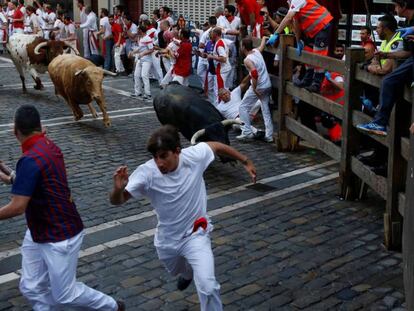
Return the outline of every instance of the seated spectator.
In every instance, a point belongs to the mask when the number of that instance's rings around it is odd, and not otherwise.
[[[337,43],[335,47],[334,54],[334,58],[341,60],[345,60],[345,46],[343,44],[339,43]]]
[[[414,42],[408,39],[404,39],[403,50],[391,52],[378,52],[377,56],[381,59],[395,59],[408,58],[400,66],[390,73],[386,75],[382,81],[380,92],[380,101],[379,109],[372,122],[365,124],[356,125],[359,130],[382,136],[386,136],[387,134],[386,126],[388,125],[389,120],[394,104],[403,94],[404,86],[407,82],[411,82],[413,78],[413,66],[414,60],[411,53],[414,51]],[[395,0],[394,2],[395,10],[400,17],[406,18],[407,27],[414,25],[414,2],[408,2],[401,0]]]
[[[385,53],[399,51],[403,49],[403,40],[401,37],[399,32],[395,32],[398,26],[396,19],[390,15],[386,15],[379,18],[377,27],[377,31],[378,35],[382,41],[380,51]],[[391,72],[397,65],[396,60],[392,59],[382,59],[378,61],[378,57],[374,57],[367,69],[371,73],[379,75],[385,75]]]
[[[372,38],[372,30],[371,28],[367,26],[363,26],[360,31],[361,46],[364,48],[365,52],[365,60],[367,61],[371,60],[374,56],[374,54],[377,49]]]

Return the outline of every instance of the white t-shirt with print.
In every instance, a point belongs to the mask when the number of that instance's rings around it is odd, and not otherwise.
[[[139,198],[143,196],[149,198],[157,216],[158,222],[154,242],[155,247],[168,248],[176,246],[184,237],[188,236],[192,233],[194,221],[202,217],[207,217],[207,198],[206,189],[203,177],[203,173],[214,159],[214,153],[208,144],[204,143],[200,143],[195,146],[189,147],[182,150],[179,156],[179,163],[176,170],[167,174],[162,174],[159,170],[154,160],[152,159],[141,165],[130,175],[126,190],[135,198]]]
[[[289,11],[298,12],[304,7],[306,6],[307,2],[307,0],[291,0],[291,4],[289,10]]]

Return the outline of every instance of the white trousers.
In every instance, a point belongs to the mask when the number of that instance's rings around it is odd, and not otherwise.
[[[163,74],[161,66],[161,62],[160,57],[157,57],[155,51],[151,54],[152,58],[152,67],[153,65],[155,79],[161,84],[161,82],[163,78]]]
[[[137,60],[134,73],[134,87],[135,95],[143,94],[142,93],[142,83],[144,86],[144,91],[145,95],[151,95],[150,84],[149,74],[152,67],[152,62],[145,62],[147,61],[142,62],[141,60]]]
[[[265,127],[265,135],[268,139],[273,136],[273,124],[271,115],[269,107],[269,103],[271,91],[271,88],[265,89],[256,89],[260,96],[258,97],[253,90],[252,86],[250,86],[243,98],[239,108],[239,114],[241,121],[245,124],[241,128],[244,135],[252,134],[251,122],[250,119],[250,113],[252,109],[258,100],[260,100],[262,113],[264,121]]]
[[[186,279],[193,278],[196,287],[200,302],[200,307],[201,311],[220,311],[223,309],[220,297],[220,286],[215,277],[214,260],[209,233],[200,227],[197,232],[183,239],[176,248],[156,248],[159,258],[165,266],[168,272],[174,276],[179,274]]]
[[[166,57],[162,57],[162,61],[167,74],[169,72],[173,65],[173,64],[170,59]]]
[[[204,61],[200,58],[198,63],[197,70],[197,75],[199,76],[202,88],[204,91],[206,80],[206,74],[207,76],[207,82],[208,96],[209,100],[213,105],[217,106],[218,102],[218,95],[216,76],[208,72],[208,62]]]
[[[173,73],[172,75],[173,67],[174,66],[170,66],[164,77],[161,82],[160,85],[163,87],[167,86],[173,79]]]
[[[91,53],[89,46],[89,31],[88,29],[84,29],[82,30],[83,38],[83,51],[84,53],[83,57],[86,58],[90,57]]]
[[[64,241],[53,243],[37,243],[33,241],[29,230],[27,230],[21,247],[22,259],[22,274],[20,282],[20,291],[31,303],[34,311],[43,311],[60,310],[63,306],[94,310],[109,311],[113,311],[118,309],[116,301],[111,297],[91,288],[80,282],[76,282],[76,271],[79,251],[83,240],[84,233],[82,232],[74,237]]]
[[[116,47],[114,45],[114,56],[115,68],[117,73],[120,73],[125,71],[121,58],[121,56],[124,52],[125,44],[121,44],[120,46]]]
[[[208,71],[208,62],[204,59],[200,57],[198,62],[197,69],[197,74],[199,77],[202,89],[204,89],[204,87],[206,75]]]
[[[189,82],[188,77],[178,76],[180,75],[173,74],[172,77],[173,77],[172,81],[175,81],[179,83],[184,86],[188,86],[189,84]]]

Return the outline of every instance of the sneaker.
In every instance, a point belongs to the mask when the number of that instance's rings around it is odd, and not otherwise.
[[[141,98],[142,96],[142,94],[131,94],[130,96],[133,98]]]
[[[382,136],[386,136],[387,134],[386,127],[378,124],[374,122],[369,122],[371,123],[364,124],[360,124],[356,126],[357,129],[362,131],[370,133],[375,135]]]
[[[274,138],[272,136],[268,137],[265,136],[263,139],[263,141],[269,143],[273,143],[274,142]]]
[[[118,310],[119,311],[124,311],[126,310],[125,303],[121,301],[117,300],[119,301],[115,301],[117,302]]]
[[[237,136],[236,137],[237,140],[242,141],[249,141],[254,139],[254,135],[253,133],[246,135],[242,133],[241,135]]]
[[[185,290],[191,283],[192,281],[192,279],[190,279],[188,280],[180,276],[177,281],[177,289],[181,291]]]
[[[150,95],[143,95],[142,99],[145,101],[152,101],[152,96]]]

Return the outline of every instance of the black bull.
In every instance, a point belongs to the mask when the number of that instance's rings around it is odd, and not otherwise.
[[[162,125],[170,124],[178,128],[184,137],[190,140],[195,133],[202,129],[206,130],[205,134],[200,137],[199,141],[217,141],[229,145],[230,143],[228,136],[228,127],[223,126],[221,122],[225,119],[213,105],[191,88],[174,83],[169,85],[154,98],[153,104],[159,121]]]

